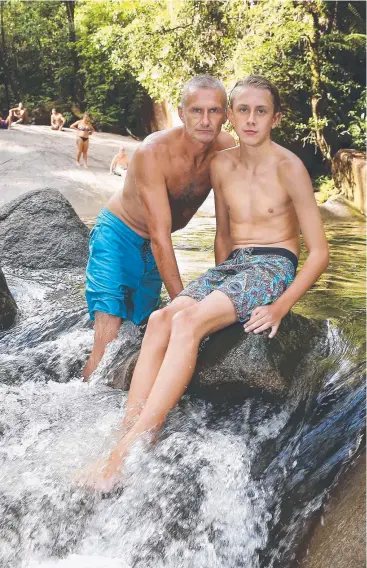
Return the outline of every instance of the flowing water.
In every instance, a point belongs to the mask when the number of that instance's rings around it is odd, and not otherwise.
[[[83,298],[83,276],[76,271],[16,271],[5,267],[4,271],[21,311],[15,327],[0,336],[0,568],[292,568],[296,547],[341,469],[361,450],[364,421],[364,245],[362,225],[357,221],[327,227],[332,255],[328,271],[295,309],[300,313],[329,320],[326,339],[331,352],[316,371],[322,379],[322,389],[313,397],[306,382],[303,394],[282,402],[254,397],[236,405],[214,404],[187,395],[171,414],[155,446],[137,445],[127,460],[124,490],[101,496],[73,487],[74,471],[106,453],[114,440],[114,432],[122,418],[127,395],[104,385],[103,380],[110,361],[127,340],[140,334],[131,323],[123,327],[118,340],[111,344],[102,365],[89,385],[80,381],[81,368],[92,345],[93,335]],[[213,220],[197,218],[174,239],[178,257],[186,282],[212,264]]]

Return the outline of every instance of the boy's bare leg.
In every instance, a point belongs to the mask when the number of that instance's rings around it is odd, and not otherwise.
[[[197,302],[191,298],[187,297],[179,297],[172,302],[169,306],[158,311],[152,313],[149,319],[142,345],[140,354],[134,372],[132,379],[128,397],[123,426],[132,425],[141,412],[151,390],[165,356],[170,337],[172,319],[175,314],[184,309],[196,304]]]
[[[124,460],[132,444],[144,433],[156,431],[164,422],[168,413],[177,403],[184,393],[192,377],[196,364],[198,349],[201,339],[214,332],[224,328],[238,320],[232,301],[223,293],[219,291],[214,291],[202,301],[175,314],[172,319],[171,332],[166,354],[141,414],[131,429],[113,449],[107,461],[98,463],[94,469],[88,472],[88,476],[83,482],[96,489],[105,490],[111,489],[114,483],[114,478],[121,468]]]
[[[102,312],[96,311],[95,314],[94,342],[92,351],[83,371],[83,380],[87,381],[98,365],[102,358],[106,348],[107,344],[116,339],[120,327],[123,320],[119,317],[108,314]]]
[[[89,145],[89,140],[87,140],[83,142],[83,155],[84,167],[86,168],[88,167],[87,162],[87,157]]]

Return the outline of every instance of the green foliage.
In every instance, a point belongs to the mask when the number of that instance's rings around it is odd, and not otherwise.
[[[3,83],[5,71],[9,77],[9,84],[10,104],[14,105],[20,100],[30,108],[45,100],[62,99],[68,96],[67,87],[67,77],[72,71],[69,64],[69,52],[67,42],[67,32],[65,28],[64,7],[60,2],[44,1],[36,3],[32,2],[8,1],[3,7],[5,46],[1,44],[2,74]],[[5,103],[1,102],[2,108]]]
[[[316,198],[319,203],[323,203],[328,200],[331,196],[336,195],[340,192],[335,186],[334,182],[331,176],[322,175],[324,176],[320,176],[313,180],[313,185],[316,192]]]
[[[333,153],[342,147],[364,148],[365,128],[364,92],[365,80],[365,5],[361,2],[339,2],[316,0],[305,2],[286,0],[80,0],[75,3],[75,38],[70,34],[65,1],[24,2],[17,0],[2,2],[5,44],[0,41],[0,107],[5,108],[7,88],[11,105],[21,100],[31,108],[55,106],[72,117],[88,110],[100,128],[121,130],[128,128],[137,133],[148,133],[151,110],[151,98],[157,101],[167,100],[175,107],[179,101],[180,92],[185,81],[196,74],[209,73],[222,79],[227,88],[231,88],[236,80],[250,73],[265,75],[279,87],[284,105],[284,118],[275,133],[276,140],[300,153],[308,148],[311,156],[318,143],[316,135],[322,131]],[[311,62],[316,52],[319,63],[318,92],[314,93],[315,85]],[[316,115],[311,106],[312,97],[318,99]]]
[[[356,103],[353,110],[349,111],[348,115],[350,119],[348,130],[348,134],[349,134],[352,140],[352,147],[364,150],[366,146],[366,91],[363,91]]]

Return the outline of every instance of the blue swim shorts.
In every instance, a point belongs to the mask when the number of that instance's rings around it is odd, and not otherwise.
[[[159,304],[162,281],[150,245],[150,240],[145,239],[136,233],[122,221],[104,207],[100,213],[91,234],[89,249],[90,253],[86,273],[86,298],[91,319],[94,320],[94,312],[99,311],[133,321],[137,325],[143,323]]]
[[[295,254],[287,249],[272,247],[248,247],[234,250],[224,262],[209,270],[203,275],[189,284],[178,296],[188,296],[198,301],[202,300],[215,290],[219,290],[228,296],[234,305],[239,322],[245,322],[250,319],[252,310],[257,307],[270,304],[280,297],[292,282],[295,276],[298,260]]]

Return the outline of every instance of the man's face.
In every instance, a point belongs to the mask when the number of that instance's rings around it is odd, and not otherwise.
[[[272,128],[277,125],[281,117],[281,113],[274,114],[274,105],[271,93],[267,89],[263,89],[249,86],[241,88],[235,96],[232,107],[228,112],[228,117],[235,129],[240,141],[250,146],[257,146],[262,144],[265,140],[269,139]]]
[[[52,113],[53,115],[56,114],[56,109],[52,109]]]
[[[179,115],[189,135],[195,140],[204,144],[208,144],[215,140],[219,134],[222,126],[226,120],[224,94],[220,89],[210,89],[198,88],[187,94],[185,98],[183,106],[179,108]]]

